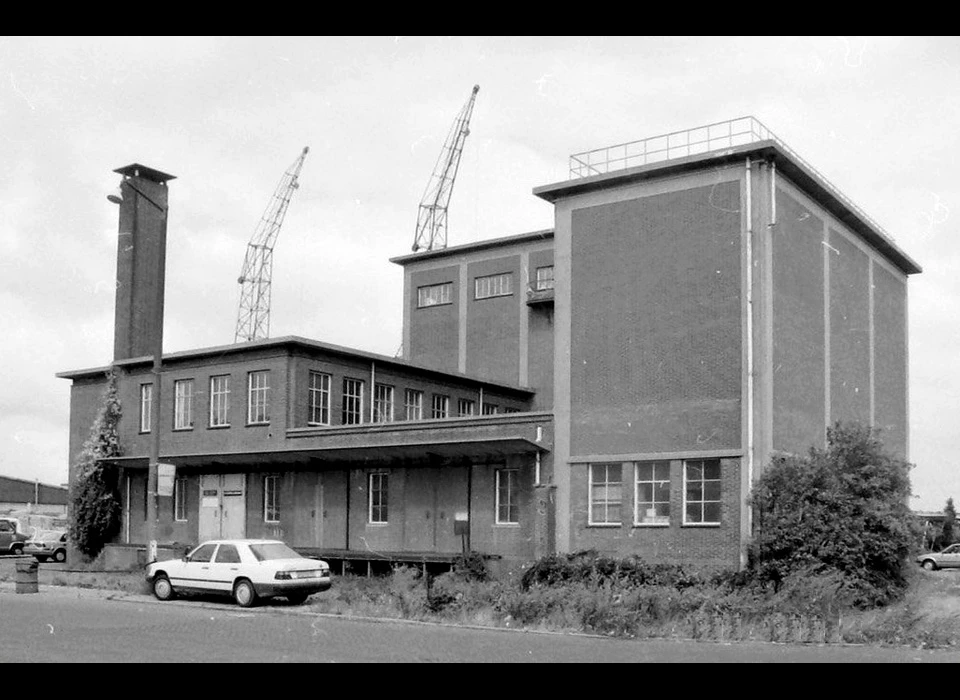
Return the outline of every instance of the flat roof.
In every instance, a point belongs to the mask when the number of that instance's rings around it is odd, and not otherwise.
[[[531,395],[536,391],[527,387],[488,380],[464,374],[439,370],[435,368],[410,362],[402,359],[295,336],[284,336],[276,338],[251,341],[192,350],[164,353],[163,362],[197,359],[212,356],[234,355],[257,350],[276,348],[287,346],[309,350],[321,351],[342,356],[376,362],[458,382],[490,387],[509,392]],[[152,355],[115,361],[112,365],[93,368],[60,372],[54,375],[59,378],[72,379],[97,376],[107,372],[113,367],[128,367],[152,364]]]
[[[552,239],[554,235],[554,229],[545,229],[537,231],[484,240],[441,249],[429,250],[390,258],[390,262],[401,265],[405,265],[414,262],[448,256],[452,256],[496,247],[500,247],[532,241]]]
[[[767,139],[747,144],[613,171],[591,176],[572,179],[533,188],[533,194],[552,203],[564,198],[656,178],[700,170],[706,167],[742,161],[747,155],[775,162],[778,169],[821,205],[908,275],[922,272],[921,266],[908,255],[872,220],[821,175],[775,140]]]

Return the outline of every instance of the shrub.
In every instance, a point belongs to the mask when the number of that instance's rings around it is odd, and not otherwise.
[[[600,555],[594,550],[586,550],[566,555],[552,555],[539,560],[525,572],[521,580],[521,590],[527,590],[536,585],[549,586],[573,582],[591,582],[597,585],[611,581],[618,581],[631,585],[658,585],[674,587],[680,589],[701,585],[704,581],[698,574],[686,571],[681,565],[661,563],[651,566],[640,557],[632,556],[620,559]]]
[[[106,544],[119,533],[121,525],[121,505],[118,484],[118,469],[106,460],[122,455],[117,427],[121,416],[121,407],[117,392],[117,375],[114,369],[107,374],[108,380],[100,409],[74,467],[75,480],[71,492],[71,520],[69,528],[69,538],[80,552],[92,558],[97,556]]]
[[[906,586],[906,575],[912,544],[918,540],[917,526],[908,508],[910,465],[884,451],[878,431],[855,424],[837,424],[828,430],[826,450],[812,449],[807,457],[777,457],[760,478],[750,500],[756,512],[757,529],[751,557],[758,576],[779,586],[794,573],[840,574],[858,606],[880,605],[900,597]]]

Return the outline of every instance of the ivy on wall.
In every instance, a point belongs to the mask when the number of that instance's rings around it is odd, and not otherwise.
[[[121,416],[121,406],[117,392],[117,369],[112,369],[107,374],[107,384],[97,416],[74,466],[75,479],[71,491],[71,509],[69,537],[78,550],[89,557],[95,557],[120,532],[122,512],[119,489],[119,469],[108,460],[121,456],[122,452],[119,439],[118,426]]]

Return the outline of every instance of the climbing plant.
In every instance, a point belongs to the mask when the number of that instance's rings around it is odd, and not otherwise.
[[[122,514],[118,480],[118,468],[108,461],[121,455],[118,427],[121,416],[121,407],[117,390],[117,373],[114,369],[107,373],[107,383],[98,413],[74,465],[73,472],[75,476],[71,492],[71,518],[69,534],[72,543],[81,553],[94,558],[120,531]]]

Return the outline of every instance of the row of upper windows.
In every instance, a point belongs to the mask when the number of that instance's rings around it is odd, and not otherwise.
[[[683,463],[682,525],[721,525],[721,472],[719,459],[700,460],[688,460]],[[634,494],[633,505],[633,526],[651,525],[666,526],[671,523],[671,494],[670,461],[638,462],[632,464]],[[623,517],[624,493],[623,489],[624,471],[622,463],[589,464],[588,491],[588,521],[590,525],[622,525]]]
[[[394,386],[382,383],[374,383],[373,405],[369,423],[386,423],[402,420],[409,421],[473,416],[477,414],[477,400],[470,398],[457,398],[455,413],[451,396],[432,392],[429,412],[425,414],[425,391],[416,389],[404,389],[402,408],[397,402],[399,398]],[[308,403],[309,411],[308,420],[311,425],[330,425],[330,389],[332,378],[328,373],[310,372]],[[363,423],[366,412],[364,408],[364,380],[343,379],[342,425]],[[480,407],[481,415],[500,414],[501,406],[484,401]],[[503,407],[503,413],[514,413],[520,410],[513,407]]]
[[[429,415],[424,415],[424,390],[405,389],[402,417],[395,403],[395,388],[391,385],[375,382],[372,413],[367,421],[364,405],[364,380],[344,377],[342,383],[341,424],[384,423],[402,420],[442,419],[477,415],[477,400],[458,397],[454,414],[450,395],[432,393]],[[332,374],[310,371],[307,391],[308,421],[310,425],[331,425],[331,394]],[[269,370],[248,372],[247,393],[247,425],[269,424]],[[210,376],[208,427],[229,427],[230,384],[231,375]],[[194,379],[182,379],[174,381],[174,430],[188,430],[194,428]],[[152,383],[140,384],[140,432],[151,432]],[[480,407],[481,415],[500,414],[501,406],[484,401]],[[504,406],[503,413],[520,412],[517,408]]]
[[[269,424],[269,370],[248,372],[247,391],[247,424]],[[231,375],[210,376],[210,380],[208,423],[209,427],[229,427],[229,412]],[[174,381],[174,430],[188,430],[194,428],[194,379],[182,379]],[[152,411],[153,383],[140,384],[140,432],[150,432],[152,425]]]
[[[508,272],[474,278],[474,300],[497,297],[513,295],[513,273]],[[422,308],[448,304],[452,304],[452,295],[453,281],[421,286],[417,290],[417,307]],[[531,287],[537,291],[549,290],[554,288],[554,269],[552,265],[535,268],[535,279]]]

